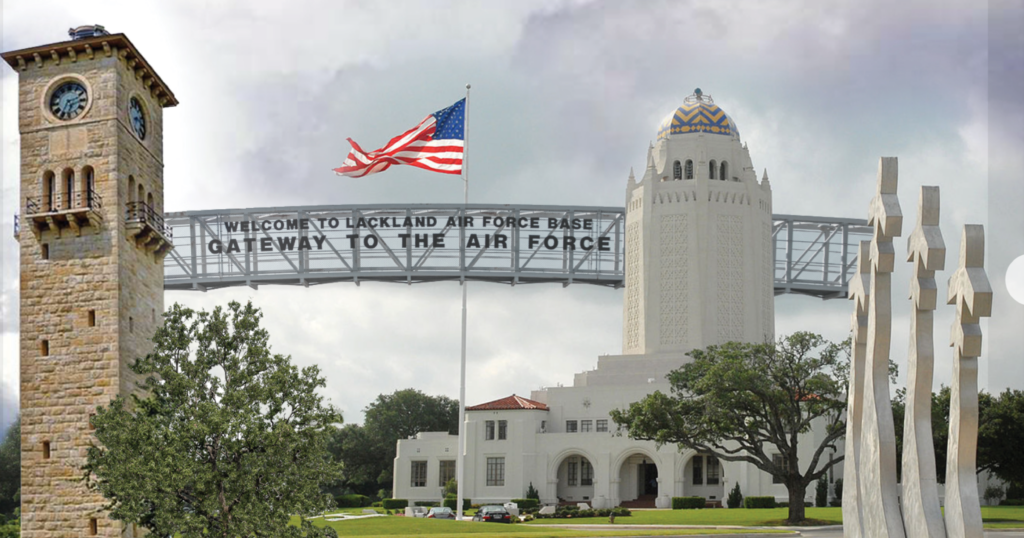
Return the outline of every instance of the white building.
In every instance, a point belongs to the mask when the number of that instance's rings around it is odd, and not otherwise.
[[[660,126],[657,142],[649,150],[642,180],[637,182],[631,171],[626,188],[626,274],[622,355],[599,357],[597,369],[576,374],[573,386],[534,391],[529,399],[513,396],[467,408],[465,428],[467,443],[464,495],[475,503],[501,502],[524,497],[530,483],[539,491],[542,503],[562,501],[590,502],[596,509],[620,505],[669,507],[672,496],[699,496],[721,502],[737,481],[744,495],[770,495],[789,500],[784,486],[750,464],[721,462],[711,456],[617,436],[609,415],[612,409],[625,408],[656,390],[671,391],[664,375],[686,363],[688,351],[730,341],[760,342],[774,338],[774,301],[771,242],[772,208],[771,190],[766,175],[759,183],[747,149],[730,117],[697,88]],[[455,474],[457,436],[440,433],[421,433],[414,439],[398,441],[392,495],[412,501],[440,500],[444,483]],[[800,461],[808,461],[820,437],[813,431],[801,444]]]

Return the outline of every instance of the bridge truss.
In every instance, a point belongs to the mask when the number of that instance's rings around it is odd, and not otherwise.
[[[376,281],[408,284],[441,281],[484,281],[508,284],[559,283],[565,286],[575,283],[619,287],[624,285],[625,260],[624,207],[452,204],[313,206],[171,212],[163,219],[174,246],[165,259],[165,290],[205,290],[231,286],[288,285],[310,286],[336,282]],[[857,241],[869,239],[871,231],[862,220],[776,215],[772,232],[775,261],[775,294],[794,293],[826,298],[844,297],[856,263]]]

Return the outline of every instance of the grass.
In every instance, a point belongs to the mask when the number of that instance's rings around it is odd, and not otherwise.
[[[524,524],[501,524],[470,522],[458,522],[450,520],[436,520],[392,516],[388,517],[358,519],[346,521],[328,522],[318,518],[313,520],[315,526],[320,527],[326,524],[335,529],[341,536],[364,536],[369,537],[429,535],[433,538],[441,538],[471,535],[475,538],[497,538],[507,536],[527,538],[543,538],[619,536],[647,536],[724,535],[737,534],[749,531],[706,529],[632,529],[618,528],[605,531],[590,529],[586,530],[543,527]],[[299,519],[293,516],[292,523],[297,524]],[[606,522],[607,518],[594,518]],[[576,520],[580,523],[586,520]]]
[[[773,509],[718,509],[696,510],[645,510],[633,511],[633,515],[616,519],[617,524],[646,525],[725,525],[748,526],[785,526],[788,513],[787,507]],[[985,506],[981,508],[985,529],[1024,528],[1024,506]],[[826,508],[806,508],[805,516],[821,525],[830,525],[841,524],[842,520],[841,508],[835,507]],[[575,518],[571,519],[547,519],[537,520],[530,524],[578,525],[592,523],[605,523],[608,518]]]

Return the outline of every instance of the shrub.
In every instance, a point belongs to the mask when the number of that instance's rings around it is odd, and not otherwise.
[[[704,497],[672,497],[672,510],[685,509],[701,509],[705,507],[706,502]]]
[[[517,504],[521,512],[522,511],[534,509],[539,508],[539,500],[532,498],[523,498],[519,499],[511,499],[511,502]]]
[[[775,506],[777,508],[788,508],[791,504],[787,501],[780,501],[782,502],[777,502]]]
[[[1024,506],[1024,499],[1004,499],[998,503],[1002,506]]]
[[[985,501],[989,504],[995,504],[1003,498],[1004,492],[1003,488],[997,486],[991,485],[986,488],[984,493],[984,497]]]
[[[381,508],[382,506],[382,502],[380,501],[375,501],[377,502],[373,502],[371,506],[375,508]]]
[[[457,496],[458,492],[458,484],[456,478],[450,478],[446,483],[444,487],[444,491],[446,497],[450,495]]]
[[[451,509],[452,510],[457,510],[457,495],[447,495],[443,502],[443,506]],[[469,510],[472,506],[471,500],[463,498],[463,511]]]
[[[729,494],[727,500],[727,505],[729,509],[738,508],[741,506],[743,497],[742,496],[739,483],[737,482],[734,487]]]
[[[439,506],[439,502],[437,501],[418,501],[414,503],[414,505],[420,507],[437,507]]]
[[[826,507],[828,504],[828,480],[823,476],[818,480],[816,485],[815,506],[818,507]]]
[[[842,500],[840,499],[832,499],[834,500],[830,501],[830,506],[835,507],[841,507],[842,505]]]
[[[843,478],[839,478],[835,480],[833,488],[834,490],[834,499],[840,504],[834,504],[834,506],[840,506],[842,498],[843,490]]]
[[[345,495],[336,495],[334,498],[338,508],[357,508],[370,506],[371,502],[370,498],[364,495],[352,494]]]
[[[749,509],[754,508],[774,508],[777,506],[775,498],[772,496],[748,496],[744,498],[744,507]]]
[[[382,504],[383,508],[390,510],[400,510],[406,508],[409,504],[407,499],[383,499]]]
[[[612,509],[611,513],[617,517],[621,517],[630,516],[631,514],[630,510],[624,507],[617,507]]]
[[[529,499],[535,499],[539,502],[539,493],[534,487],[531,480],[527,491],[525,497]]]

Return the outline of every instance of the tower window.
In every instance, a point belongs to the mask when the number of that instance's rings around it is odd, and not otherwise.
[[[47,460],[51,458],[51,452],[50,441],[43,441],[42,444],[43,460]]]
[[[87,326],[92,327],[96,326],[96,313],[94,309],[90,309],[87,313]]]
[[[675,161],[673,165],[673,179],[678,180],[682,179],[682,166],[679,161]]]
[[[133,332],[134,330],[134,322],[133,317],[129,317],[129,332]]]
[[[96,518],[90,518],[89,523],[89,535],[98,535],[98,522]]]
[[[74,171],[69,168],[64,170],[62,174],[63,184],[62,186],[64,199],[60,205],[61,209],[69,209],[73,206],[74,182],[75,178]]]
[[[724,181],[728,179],[728,165],[726,161],[722,161],[720,165],[720,178]]]
[[[40,352],[41,356],[48,356],[49,354],[49,344],[48,340],[45,339],[40,341]]]
[[[55,208],[54,201],[56,186],[55,175],[53,171],[46,171],[44,174],[42,186],[43,206],[43,211],[53,211]]]
[[[82,169],[81,180],[81,197],[77,205],[80,207],[93,207],[95,190],[94,171],[91,166],[86,166]]]
[[[694,179],[693,162],[692,160],[687,160],[685,164],[685,179]]]
[[[717,164],[715,160],[711,160],[709,164],[709,179],[717,179]]]
[[[41,257],[44,261],[49,259],[49,245],[45,243],[44,242],[41,246]]]

